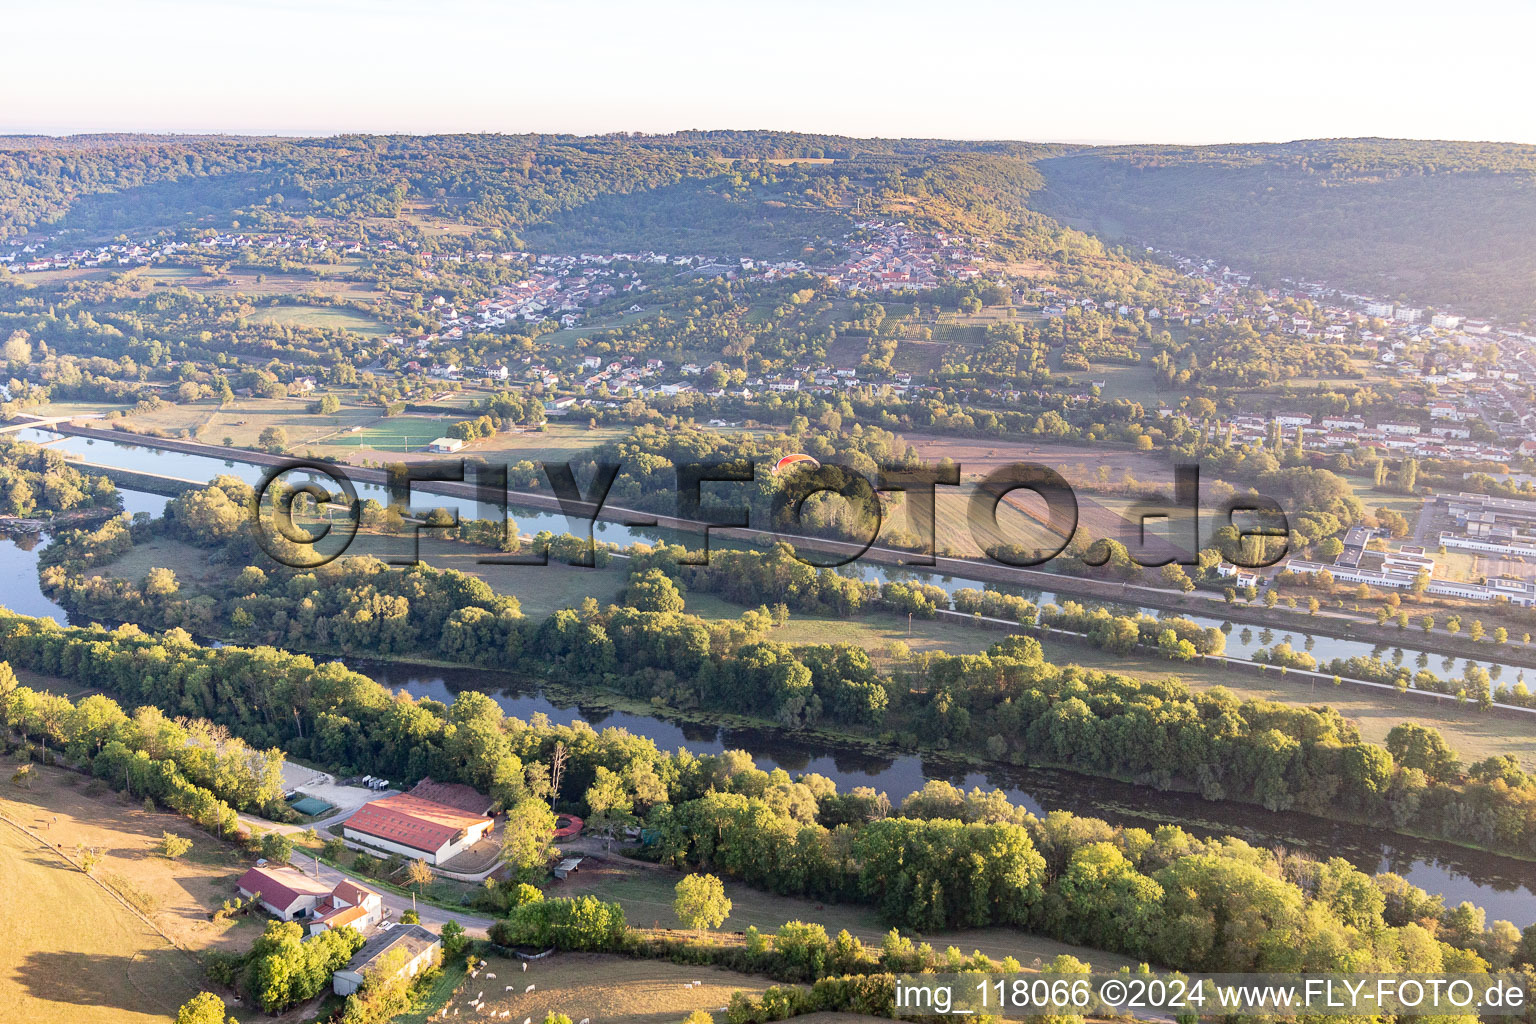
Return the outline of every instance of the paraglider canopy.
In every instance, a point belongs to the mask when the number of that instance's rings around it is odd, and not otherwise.
[[[813,457],[803,453],[796,453],[781,458],[774,466],[774,475],[779,475],[802,464],[807,464],[813,469],[821,467],[819,461]]]

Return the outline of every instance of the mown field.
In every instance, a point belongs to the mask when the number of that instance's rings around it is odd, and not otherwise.
[[[637,1024],[675,1024],[694,1010],[719,1011],[736,991],[760,993],[772,983],[767,979],[718,968],[680,965],[663,961],[635,960],[600,954],[558,953],[547,959],[531,963],[525,973],[521,962],[492,956],[478,978],[466,977],[459,993],[448,1003],[450,1015],[493,1017],[510,1010],[510,1019],[543,1021],[548,1013],[560,1012],[572,1020],[621,1021]],[[478,1013],[468,1004],[483,992],[486,1008]],[[524,991],[529,984],[535,987],[531,994]]]
[[[607,862],[588,860],[574,876],[547,889],[549,897],[588,893],[623,904],[628,922],[634,927],[672,929],[682,928],[672,909],[678,872],[616,860]],[[859,905],[817,903],[808,899],[779,896],[727,881],[726,892],[734,906],[721,930],[738,933],[753,925],[767,933],[792,920],[821,923],[832,936],[844,928],[867,944],[878,945],[891,926],[881,921],[873,908]],[[1091,963],[1096,969],[1113,970],[1135,963],[1115,954],[1065,944],[1010,928],[989,928],[924,934],[921,938],[941,950],[953,944],[967,954],[977,949],[997,959],[1012,955],[1028,968],[1035,960],[1047,961],[1065,952]]]
[[[260,307],[249,316],[251,321],[282,326],[292,326],[347,331],[367,336],[384,336],[390,332],[390,327],[383,322],[350,309],[306,304],[286,305]]]
[[[252,297],[319,295],[331,296],[344,295],[349,298],[372,300],[380,298],[382,294],[369,285],[340,279],[339,275],[350,269],[349,265],[317,264],[310,273],[271,270],[233,269],[221,275],[210,275],[194,268],[165,266],[142,268],[124,276],[129,282],[142,281],[156,287],[184,287],[199,294],[222,295],[237,294]]]
[[[154,931],[54,849],[49,849],[6,822],[0,822],[0,890],[5,902],[0,931],[0,1020],[83,1024],[162,1024],[202,986],[198,961]],[[46,771],[30,792],[8,784],[0,798],[0,813],[35,829],[45,828],[44,841],[72,852],[77,841],[100,848],[104,855],[97,877],[124,885],[135,902],[141,897],[156,903],[151,916],[172,934],[213,944],[224,938],[193,928],[193,918],[207,915],[196,893],[210,891],[210,876],[223,875],[223,869],[192,860],[172,866],[144,866],[151,827],[157,840],[161,826],[179,832],[170,817],[117,809],[74,793]]]
[[[271,427],[282,428],[292,449],[302,449],[321,439],[349,430],[355,426],[366,426],[382,421],[381,410],[375,405],[360,406],[344,404],[336,414],[322,415],[308,411],[310,398],[260,398],[248,397],[222,405],[213,399],[182,405],[166,405],[156,410],[134,413],[123,421],[138,431],[157,430],[173,436],[188,434],[206,444],[255,447],[262,432]]]
[[[186,949],[245,949],[260,931],[260,923],[250,918],[215,924],[207,915],[235,893],[234,882],[247,866],[232,847],[196,829],[177,815],[151,811],[107,789],[104,784],[62,769],[35,766],[31,785],[24,787],[5,782],[0,788],[0,815],[42,834],[48,842],[72,854],[78,844],[99,851],[102,859],[95,875],[115,889]],[[190,838],[193,843],[190,853],[173,861],[158,855],[157,848],[164,831]]]

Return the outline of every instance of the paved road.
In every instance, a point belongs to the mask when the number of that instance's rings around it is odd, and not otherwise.
[[[495,919],[465,912],[449,911],[429,903],[417,901],[416,908],[423,924],[434,931],[439,931],[448,920],[456,920],[473,937],[484,938]],[[357,881],[366,886],[370,880],[349,874],[309,858],[307,862],[304,856],[295,856],[293,866],[333,887],[345,880]],[[398,921],[405,911],[412,909],[412,899],[381,888],[380,893],[385,907],[389,910],[389,919]]]

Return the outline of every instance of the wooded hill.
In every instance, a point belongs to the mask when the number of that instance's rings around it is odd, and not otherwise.
[[[1045,157],[1034,164],[1048,184],[1031,198],[1038,210],[1111,241],[1131,241],[1229,262],[1235,269],[1308,280],[1421,305],[1445,304],[1467,312],[1526,320],[1536,317],[1536,248],[1529,243],[1536,230],[1536,147],[1507,144],[1362,139],[1310,141],[1264,146],[1094,148]]]
[[[1422,305],[1448,305],[1475,314],[1536,319],[1536,146],[1364,139],[1214,147],[1076,147],[1007,142],[860,139],[787,133],[720,131],[654,136],[347,136],[320,139],[124,136],[0,138],[0,240],[34,229],[69,229],[81,241],[162,229],[275,230],[312,227],[415,239],[432,246],[528,244],[541,251],[648,249],[816,259],[831,253],[858,218],[904,218],[916,227],[989,237],[997,255],[1061,265],[1122,258],[1082,233],[1218,259],[1265,276],[1307,279]]]

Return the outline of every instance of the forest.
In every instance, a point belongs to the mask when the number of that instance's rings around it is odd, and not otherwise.
[[[650,854],[663,862],[711,870],[775,892],[871,904],[891,923],[914,929],[1010,925],[1188,970],[1360,970],[1475,971],[1533,961],[1536,931],[1493,922],[1471,903],[1449,908],[1394,874],[1367,875],[1338,858],[1325,862],[1260,849],[1234,838],[1199,839],[1175,827],[1123,828],[1057,811],[1039,818],[1009,804],[1005,797],[933,782],[895,808],[882,794],[856,789],[843,794],[826,778],[757,770],[743,751],[704,756],[666,752],[623,731],[510,720],[485,694],[463,691],[450,706],[389,692],[355,672],[270,648],[200,647],[179,631],[152,637],[134,629],[62,628],[48,621],[8,615],[0,623],[0,648],[13,663],[68,678],[85,677],[134,704],[152,700],[171,708],[210,705],[236,736],[273,737],[329,766],[465,781],[485,788],[505,807],[523,802],[537,783],[557,807],[585,810],[596,822],[642,820],[654,838]],[[33,691],[9,684],[0,706],[8,732],[70,748],[101,765],[108,746],[143,759],[152,735],[104,697],[89,716],[65,701],[52,716],[39,716]],[[516,895],[506,903],[514,927],[554,927],[557,906],[524,912]],[[550,791],[548,765],[558,743],[565,763],[558,790]],[[1424,737],[1410,737],[1404,748],[1432,752]],[[611,942],[622,915],[592,940]]]
[[[1418,759],[1366,742],[1334,710],[1238,699],[1223,689],[1195,692],[1174,677],[1155,682],[1046,662],[1035,638],[1015,635],[976,655],[924,654],[882,675],[862,649],[847,645],[792,647],[772,638],[772,628],[790,609],[848,614],[864,605],[928,616],[941,596],[896,581],[873,586],[803,565],[784,551],[730,553],[714,567],[679,566],[676,551],[637,552],[627,586],[611,605],[592,598],[540,620],[525,619],[516,600],[465,574],[418,565],[398,571],[373,558],[345,557],[313,570],[246,565],[227,574],[219,592],[183,592],[173,573],[156,568],[141,582],[82,573],[93,556],[90,544],[42,570],[45,589],[67,607],[89,615],[319,652],[445,659],[610,689],[664,706],[744,712],[792,729],[860,730],[885,742],[973,752],[995,761],[1050,765],[1264,806],[1376,822],[1528,857],[1536,856],[1536,780],[1504,764],[1479,765],[1469,772],[1427,774]],[[1071,604],[1007,610],[1022,623],[1074,630],[1104,649],[1125,653],[1145,645],[1178,662],[1222,651],[1224,635],[1177,618],[1123,617]],[[236,502],[215,486],[172,501],[170,527],[195,543],[220,544],[233,569],[250,550]],[[740,599],[744,580],[762,605],[734,620],[707,621],[686,612],[683,590],[691,586]],[[240,702],[264,713],[265,723],[247,722],[271,744],[304,737],[301,717],[293,736],[270,694],[237,691]],[[186,714],[214,716],[215,690],[181,690],[171,705]],[[98,531],[100,548],[115,551],[121,522]],[[308,742],[328,745],[341,739],[316,721]],[[327,760],[348,760],[331,748]]]
[[[1086,231],[1249,267],[1269,279],[1324,280],[1334,287],[1465,309],[1480,309],[1523,322],[1536,317],[1536,261],[1527,242],[1536,226],[1536,147],[1507,144],[1356,139],[1222,147],[1122,147],[1086,150],[1045,158],[1036,165],[1048,184],[1032,198],[1038,209]]]

